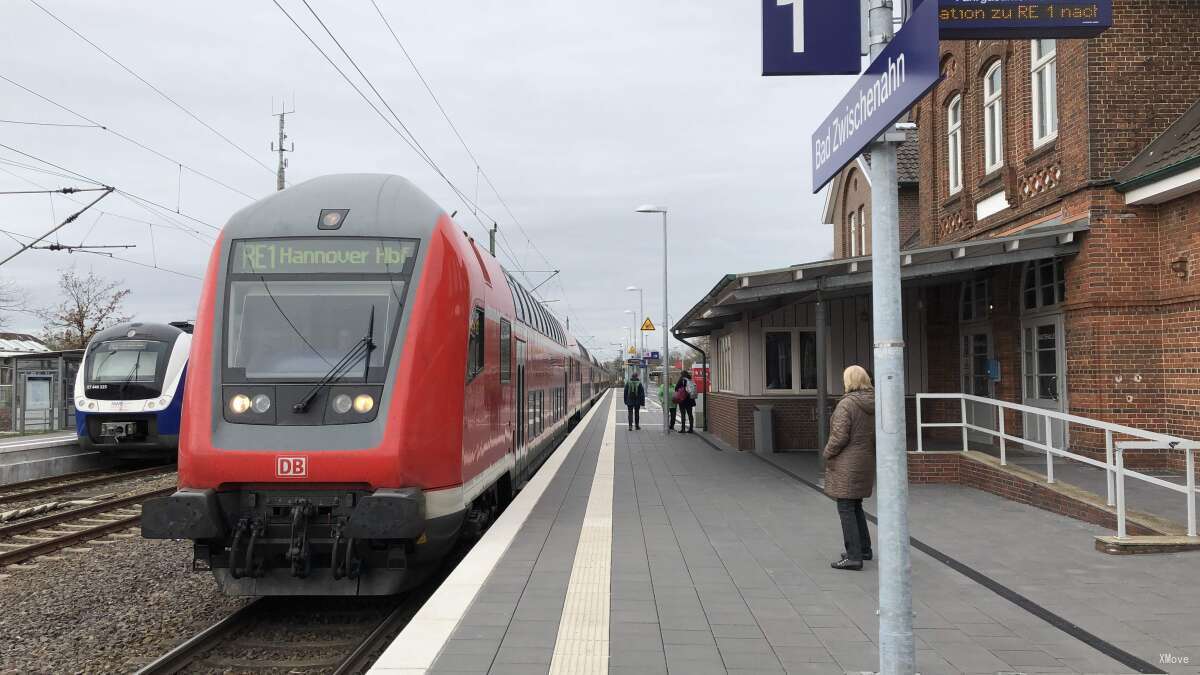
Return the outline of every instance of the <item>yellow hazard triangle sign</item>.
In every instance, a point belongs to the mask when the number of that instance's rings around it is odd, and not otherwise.
[[[641,326],[640,331],[655,331],[655,328],[649,317],[647,317]]]

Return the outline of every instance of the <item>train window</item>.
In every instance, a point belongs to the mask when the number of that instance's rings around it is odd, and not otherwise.
[[[469,329],[467,380],[471,380],[483,370],[485,361],[485,318],[484,311],[477,306],[473,311]]]
[[[512,369],[511,358],[512,354],[511,335],[511,323],[505,319],[501,319],[500,324],[499,352],[500,364],[500,382],[505,383],[510,382]]]
[[[536,413],[536,392],[528,392],[527,417],[527,438],[535,438],[537,434]]]

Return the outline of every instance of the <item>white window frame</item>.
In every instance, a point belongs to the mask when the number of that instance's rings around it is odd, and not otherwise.
[[[718,391],[725,392],[732,392],[733,390],[731,379],[732,367],[732,334],[718,335],[717,342],[718,347],[717,352],[718,359],[716,387]]]
[[[1039,147],[1055,139],[1058,133],[1057,88],[1057,45],[1055,39],[1041,40],[1031,40],[1031,75],[1033,147]],[[1050,43],[1052,49],[1047,53],[1040,52],[1039,43]],[[1048,123],[1047,128],[1042,128],[1041,120],[1044,114]]]
[[[860,244],[859,248],[860,254],[865,256],[870,254],[870,248],[868,244],[868,228],[865,216],[864,206],[860,205],[857,211],[860,231]]]
[[[853,210],[850,214],[849,234],[850,244],[849,257],[858,257],[858,240],[859,236],[858,232],[859,228],[858,221],[858,210]]]
[[[1062,258],[1027,261],[1022,273],[1020,304],[1023,314],[1032,314],[1047,310],[1055,310],[1066,301],[1066,290],[1064,262]],[[1044,289],[1053,287],[1054,303],[1044,303],[1043,293]],[[1044,283],[1041,277],[1043,268],[1050,269],[1051,279],[1049,283]],[[1034,306],[1029,306],[1026,300],[1026,294],[1032,290],[1034,294]],[[1031,270],[1033,277],[1029,277]]]
[[[803,376],[800,347],[802,335],[806,334],[811,335],[815,344],[816,334],[815,328],[802,328],[763,328],[761,335],[761,359],[762,393],[767,394],[804,394],[816,392],[815,388],[802,389]],[[767,387],[767,373],[766,342],[769,333],[790,333],[792,387],[787,389],[776,389]],[[820,357],[819,353],[817,367],[821,368]]]
[[[961,96],[956,94],[947,105],[947,142],[949,185],[949,193],[953,195],[961,191],[963,182],[962,177],[962,119]]]
[[[986,72],[983,82],[984,144],[984,154],[985,174],[990,174],[1004,165],[1004,155],[1003,142],[1004,138],[1003,125],[1004,120],[1002,97],[1004,84],[1003,80],[1002,61],[998,58]],[[998,76],[998,84],[994,90],[989,90],[994,74]]]

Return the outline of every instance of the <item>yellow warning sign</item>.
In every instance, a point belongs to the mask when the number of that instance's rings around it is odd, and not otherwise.
[[[628,348],[628,353],[631,354],[636,354],[637,352],[636,348],[632,346]]]
[[[649,317],[647,317],[641,326],[640,331],[655,331],[655,328]]]

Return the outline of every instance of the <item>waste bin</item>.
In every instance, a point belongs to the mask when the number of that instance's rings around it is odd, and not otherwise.
[[[754,435],[754,451],[758,454],[769,454],[774,452],[773,431],[773,405],[760,405],[755,407],[753,415]]]

